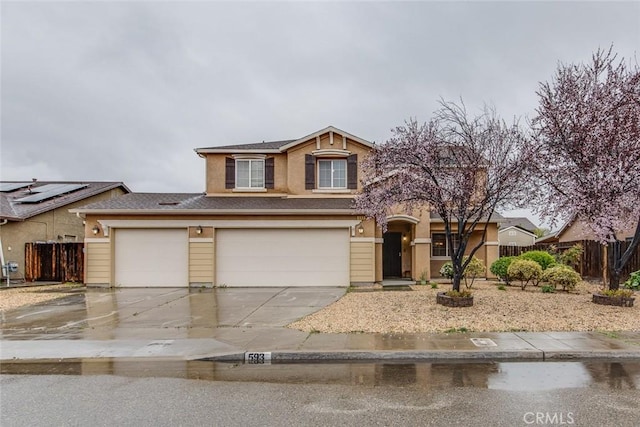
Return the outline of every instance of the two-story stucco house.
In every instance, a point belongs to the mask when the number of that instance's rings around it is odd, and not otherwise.
[[[93,286],[345,286],[352,284],[380,282],[385,278],[417,278],[423,271],[437,278],[439,267],[448,259],[449,253],[441,222],[427,211],[412,216],[401,212],[391,217],[388,230],[385,234],[371,221],[360,216],[352,208],[353,198],[360,189],[360,162],[373,147],[371,143],[332,126],[298,139],[195,149],[196,153],[206,161],[206,192],[195,194],[166,194],[132,193],[117,199],[93,204],[74,210],[86,218],[86,285]],[[486,243],[476,255],[489,265],[498,255],[497,224],[490,223]]]

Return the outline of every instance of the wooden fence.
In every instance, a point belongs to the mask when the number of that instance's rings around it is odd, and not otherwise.
[[[581,244],[584,250],[579,264],[577,267],[578,272],[585,278],[600,278],[603,276],[605,249],[604,245],[592,240],[580,240],[582,241],[563,242],[551,244],[539,244],[525,247],[505,246],[500,246],[500,256],[517,256],[525,252],[532,250],[544,250],[553,253],[561,253],[577,244]],[[622,276],[623,281],[634,271],[640,270],[640,246],[638,246],[623,271]],[[621,248],[622,254],[628,247],[631,242],[621,242]],[[610,244],[608,251],[612,251],[612,244]]]
[[[84,275],[84,243],[25,243],[25,277],[26,281],[82,282]]]

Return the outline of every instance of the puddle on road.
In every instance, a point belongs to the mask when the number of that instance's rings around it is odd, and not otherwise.
[[[111,375],[129,377],[160,377],[215,381],[308,384],[329,384],[373,386],[408,387],[422,389],[437,389],[465,387],[515,391],[535,391],[573,388],[640,389],[640,363],[578,362],[520,362],[486,363],[348,363],[251,365],[201,361],[171,361],[111,359],[87,359],[87,360],[4,363],[0,366],[0,374],[52,375]]]

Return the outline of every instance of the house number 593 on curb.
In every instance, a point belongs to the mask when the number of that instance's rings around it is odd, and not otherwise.
[[[270,364],[271,360],[271,352],[245,352],[245,363],[250,364]]]

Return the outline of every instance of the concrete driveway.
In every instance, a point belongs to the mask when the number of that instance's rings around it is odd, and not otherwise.
[[[300,332],[281,328],[289,323],[316,311],[340,298],[345,292],[345,288],[314,287],[310,288],[229,288],[201,289],[160,288],[96,289],[79,290],[76,295],[5,312],[1,323],[3,340],[112,340],[213,338],[225,340],[231,344],[244,345],[259,337],[264,329],[269,329],[269,336],[279,335],[273,329],[278,329],[286,334]]]

